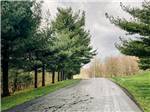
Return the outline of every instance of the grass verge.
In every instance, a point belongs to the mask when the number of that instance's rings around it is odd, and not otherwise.
[[[1,99],[1,110],[5,110],[15,106],[23,103],[36,98],[47,94],[55,91],[67,86],[75,84],[79,82],[81,80],[67,80],[59,82],[58,82],[54,84],[49,85],[44,87],[40,87],[36,89],[32,89],[30,90],[17,93],[11,96],[5,97]]]
[[[125,88],[132,94],[134,98],[137,102],[139,105],[140,103],[140,105],[144,111],[145,112],[150,112],[150,72],[142,72],[144,73],[140,73],[136,75],[131,76],[119,77],[115,77],[111,79],[120,85]]]

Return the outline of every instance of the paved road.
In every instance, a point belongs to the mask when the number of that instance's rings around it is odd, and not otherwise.
[[[52,93],[40,98],[24,104],[16,107],[8,111],[11,112],[141,112],[140,110],[134,102],[115,84],[107,79],[103,78],[96,78],[94,79],[84,80],[82,81],[78,84],[74,86],[65,88]]]

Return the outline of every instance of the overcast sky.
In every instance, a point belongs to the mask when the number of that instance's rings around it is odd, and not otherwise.
[[[104,0],[44,0],[43,8],[42,8],[44,13],[45,11],[49,9],[51,16],[51,18],[55,17],[55,15],[57,12],[57,7],[72,7],[73,11],[84,10],[86,14],[86,28],[91,31],[90,32],[92,37],[91,38],[91,43],[94,49],[97,49],[98,55],[96,55],[100,58],[104,58],[103,59],[108,56],[112,56],[121,55],[117,49],[115,48],[114,44],[119,41],[119,36],[126,38],[125,34],[126,32],[122,30],[110,23],[108,19],[105,16],[106,11],[109,15],[112,15],[116,17],[118,16],[121,17],[130,18],[130,15],[121,10],[120,4],[121,0],[105,0],[105,3]],[[140,6],[142,0],[130,0],[130,2],[129,2],[126,0],[122,0],[123,2],[123,4],[133,6]]]

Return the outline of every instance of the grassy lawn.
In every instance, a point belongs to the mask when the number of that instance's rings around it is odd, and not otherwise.
[[[74,84],[78,83],[81,80],[67,80],[65,81],[57,82],[57,83],[49,85],[44,87],[40,87],[36,89],[32,89],[25,91],[17,93],[11,96],[5,97],[1,99],[1,110],[5,110],[17,105],[21,104],[25,102],[36,98],[47,94],[55,91],[61,88]]]
[[[140,73],[136,75],[123,77],[118,77],[112,78],[112,80],[118,83],[122,86],[126,88],[134,97],[137,102],[139,103],[142,108],[143,108],[144,112],[150,112],[150,72],[143,72],[145,73]]]

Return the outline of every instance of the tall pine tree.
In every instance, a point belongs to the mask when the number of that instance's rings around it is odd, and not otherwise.
[[[58,12],[55,19],[52,21],[52,25],[53,35],[55,35],[56,39],[54,42],[55,49],[60,49],[60,50],[56,56],[59,63],[56,64],[58,64],[58,68],[62,70],[61,71],[65,72],[65,75],[69,77],[74,74],[79,73],[80,69],[83,65],[88,63],[92,57],[96,54],[96,51],[93,51],[91,46],[90,45],[90,37],[91,37],[88,31],[85,30],[85,14],[83,11],[82,13],[78,12],[74,13],[71,8],[65,8],[67,9],[59,8],[58,7]],[[62,67],[59,67],[60,66]],[[71,75],[68,75],[69,74]]]
[[[150,68],[150,2],[145,2],[147,1],[143,2],[143,3],[141,8],[135,8],[127,7],[121,4],[122,9],[126,12],[130,14],[133,18],[132,20],[128,20],[119,18],[115,18],[111,16],[109,16],[106,12],[106,17],[108,17],[111,22],[112,23],[124,30],[128,32],[129,32],[130,35],[137,34],[138,34],[141,36],[135,39],[126,40],[124,39],[119,39],[121,40],[121,44],[117,44],[116,46],[122,53],[127,55],[136,56],[140,58],[140,62],[139,64],[142,69],[146,69]]]
[[[5,96],[9,95],[8,84],[8,71],[11,65],[11,67],[17,66],[16,65],[15,61],[13,61],[14,58],[15,60],[17,55],[17,60],[20,59],[23,55],[22,53],[21,55],[21,50],[17,50],[18,45],[21,45],[23,41],[22,40],[26,39],[31,36],[31,35],[37,28],[40,22],[40,13],[41,11],[39,3],[37,3],[34,1],[2,1],[1,4],[1,40],[2,58],[1,57],[2,66],[1,64],[2,70],[2,82],[3,92],[3,96]]]

